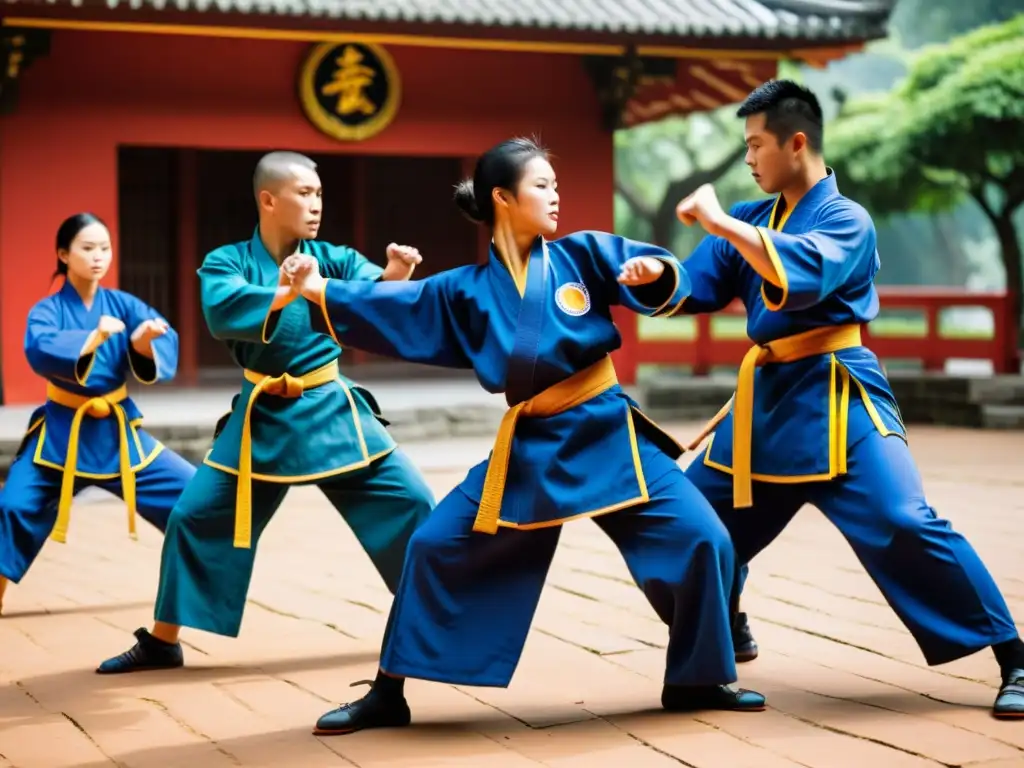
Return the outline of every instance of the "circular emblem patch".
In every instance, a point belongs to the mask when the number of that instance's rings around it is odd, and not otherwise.
[[[582,283],[565,283],[557,289],[555,296],[557,307],[570,316],[580,316],[586,314],[589,310],[591,305],[588,290]]]

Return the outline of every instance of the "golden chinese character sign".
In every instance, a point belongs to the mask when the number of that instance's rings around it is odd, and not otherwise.
[[[319,130],[336,139],[346,141],[359,141],[372,137],[384,129],[395,116],[400,100],[400,80],[392,59],[384,49],[376,45],[352,42],[348,43],[326,43],[315,46],[308,55],[300,72],[299,91],[300,101],[305,115]]]

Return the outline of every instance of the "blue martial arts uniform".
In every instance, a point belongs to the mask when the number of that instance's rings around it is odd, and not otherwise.
[[[126,379],[131,374],[144,385],[173,379],[176,372],[179,339],[172,328],[152,341],[153,359],[138,354],[131,345],[130,335],[143,320],[162,319],[157,312],[135,297],[117,290],[99,289],[88,309],[73,286],[66,280],[61,290],[37,303],[29,313],[24,348],[32,369],[47,380],[47,402],[32,413],[29,426],[0,495],[0,574],[16,583],[24,576],[49,536],[63,543],[67,532],[72,496],[92,484],[124,498],[129,508],[129,531],[135,533],[135,511],[163,533],[171,510],[196,468],[141,429],[142,414],[127,394]],[[86,343],[104,314],[124,322],[125,331],[108,337],[97,336],[98,346],[85,351]]]
[[[692,292],[678,310],[685,313],[715,312],[740,297],[748,313],[747,333],[756,344],[741,367],[736,394],[693,445],[710,434],[706,449],[685,472],[712,504],[730,530],[740,564],[744,565],[773,540],[806,502],[818,507],[842,532],[892,608],[914,636],[929,664],[944,663],[1018,636],[1016,628],[997,586],[969,543],[928,505],[893,393],[875,355],[860,344],[859,326],[877,316],[879,303],[873,280],[879,266],[875,229],[867,211],[839,193],[832,170],[793,207],[781,214],[778,199],[736,205],[730,215],[757,227],[779,278],[777,287],[763,280],[725,239],[708,236],[682,265],[692,284]]]
[[[279,266],[265,248],[257,230],[251,240],[222,247],[208,254],[199,270],[202,308],[212,335],[225,341],[245,376],[241,390],[219,427],[211,451],[172,513],[165,538],[155,619],[233,637],[239,632],[259,537],[292,485],[317,484],[349,525],[392,592],[398,584],[410,535],[435,505],[425,480],[388,434],[373,397],[338,372],[341,349],[329,334],[313,331],[305,301],[296,300],[276,312],[269,312],[279,281]],[[345,280],[376,281],[384,271],[351,248],[304,240],[300,251],[316,256],[322,273]]]
[[[473,370],[485,390],[505,393],[509,407],[490,458],[473,467],[412,538],[381,654],[381,668],[391,675],[478,686],[507,686],[516,668],[564,521],[592,517],[620,549],[634,578],[669,629],[665,683],[690,686],[724,684],[736,680],[726,602],[734,572],[733,552],[724,527],[675,463],[683,448],[646,418],[617,384],[609,355],[621,342],[609,310],[616,304],[653,317],[670,311],[688,294],[688,282],[673,255],[656,247],[597,232],[580,232],[549,243],[535,241],[524,277],[512,274],[492,248],[487,264],[462,267],[411,283],[371,284],[327,279],[319,307],[309,303],[314,318],[321,313],[339,339],[372,352],[427,364]],[[624,262],[637,255],[658,257],[668,265],[657,283],[626,289],[615,281]]]

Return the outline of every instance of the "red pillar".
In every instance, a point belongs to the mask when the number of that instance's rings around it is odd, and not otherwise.
[[[193,149],[182,149],[177,152],[178,234],[177,272],[178,288],[178,312],[179,358],[177,383],[186,386],[196,386],[198,379],[198,351],[197,304],[198,282],[196,273],[198,249],[197,214],[197,152]]]

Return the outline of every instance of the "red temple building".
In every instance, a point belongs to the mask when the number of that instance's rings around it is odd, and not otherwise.
[[[207,333],[198,304],[197,268],[210,248],[250,237],[256,222],[250,181],[257,156],[273,148],[307,153],[319,163],[326,191],[322,239],[354,246],[379,263],[390,241],[417,244],[426,259],[419,276],[481,258],[487,239],[461,219],[451,201],[452,188],[483,149],[512,135],[535,135],[554,151],[564,199],[561,231],[613,228],[613,130],[735,102],[775,73],[780,58],[822,65],[884,35],[890,0],[541,0],[529,3],[469,0],[441,4],[424,0],[221,0],[105,0],[0,0],[4,67],[0,80],[0,358],[4,404],[41,401],[45,384],[30,371],[22,349],[27,311],[51,289],[56,226],[71,213],[89,209],[106,220],[115,239],[115,261],[106,282],[142,297],[166,315],[180,333],[181,351],[178,384],[195,385],[231,367],[224,347]]]

